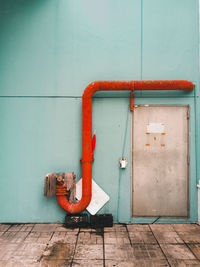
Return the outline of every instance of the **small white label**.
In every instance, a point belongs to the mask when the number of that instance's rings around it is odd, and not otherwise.
[[[164,125],[161,123],[149,123],[147,126],[147,133],[164,133]]]
[[[121,163],[121,168],[125,168],[126,166],[126,162],[123,160]]]

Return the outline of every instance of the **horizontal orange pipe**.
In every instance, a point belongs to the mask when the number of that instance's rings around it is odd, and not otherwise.
[[[92,153],[92,97],[95,92],[100,91],[118,91],[147,90],[180,90],[191,91],[194,89],[194,85],[191,81],[175,80],[167,80],[163,81],[99,81],[93,82],[87,86],[83,94],[82,99],[82,197],[79,202],[74,204],[70,204],[65,195],[57,195],[57,201],[61,208],[70,213],[78,213],[86,209],[89,204],[91,200],[92,194],[92,164],[93,160]]]

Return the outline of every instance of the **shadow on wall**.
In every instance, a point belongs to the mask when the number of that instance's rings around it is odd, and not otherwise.
[[[1,14],[4,13],[8,13],[12,12],[13,13],[18,12],[25,8],[32,8],[35,6],[33,5],[38,5],[38,3],[44,3],[49,1],[35,0],[5,0],[1,0],[0,2]]]
[[[52,1],[44,0],[0,0],[0,22],[1,28],[0,35],[5,34],[7,31],[7,34],[16,34],[16,29],[21,27],[21,29],[22,29],[29,26],[28,23],[31,23],[31,17],[34,13],[38,11],[48,3]],[[2,43],[2,38],[1,40],[1,45]],[[30,18],[27,20],[25,19]]]

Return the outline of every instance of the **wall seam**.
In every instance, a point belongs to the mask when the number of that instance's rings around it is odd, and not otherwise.
[[[140,54],[141,58],[141,68],[140,73],[141,71],[140,75],[141,81],[143,78],[143,0],[141,0],[141,56]]]
[[[55,98],[62,99],[82,99],[82,96],[0,96],[0,99],[7,98],[42,98],[57,99]],[[198,98],[198,96],[193,95],[189,96],[183,95],[184,96],[172,95],[165,95],[167,96],[159,95],[146,95],[148,96],[142,95],[144,96],[136,95],[136,94],[134,95],[138,98],[161,98],[166,99],[170,98],[187,99]],[[93,99],[106,99],[113,98],[111,99],[119,98],[121,99],[126,98],[130,98],[130,95],[125,95],[127,96],[103,96],[93,97]]]

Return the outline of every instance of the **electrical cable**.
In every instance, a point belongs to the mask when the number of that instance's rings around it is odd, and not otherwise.
[[[124,138],[123,142],[122,153],[122,158],[124,158],[125,149],[126,145],[127,135],[128,127],[128,123],[130,110],[130,106],[128,104],[128,110],[126,119],[125,128]],[[120,191],[121,179],[122,173],[120,167],[119,169],[119,174],[118,183],[117,194],[118,192],[117,199],[117,210],[116,214],[117,222],[118,222],[119,213],[120,195]]]

